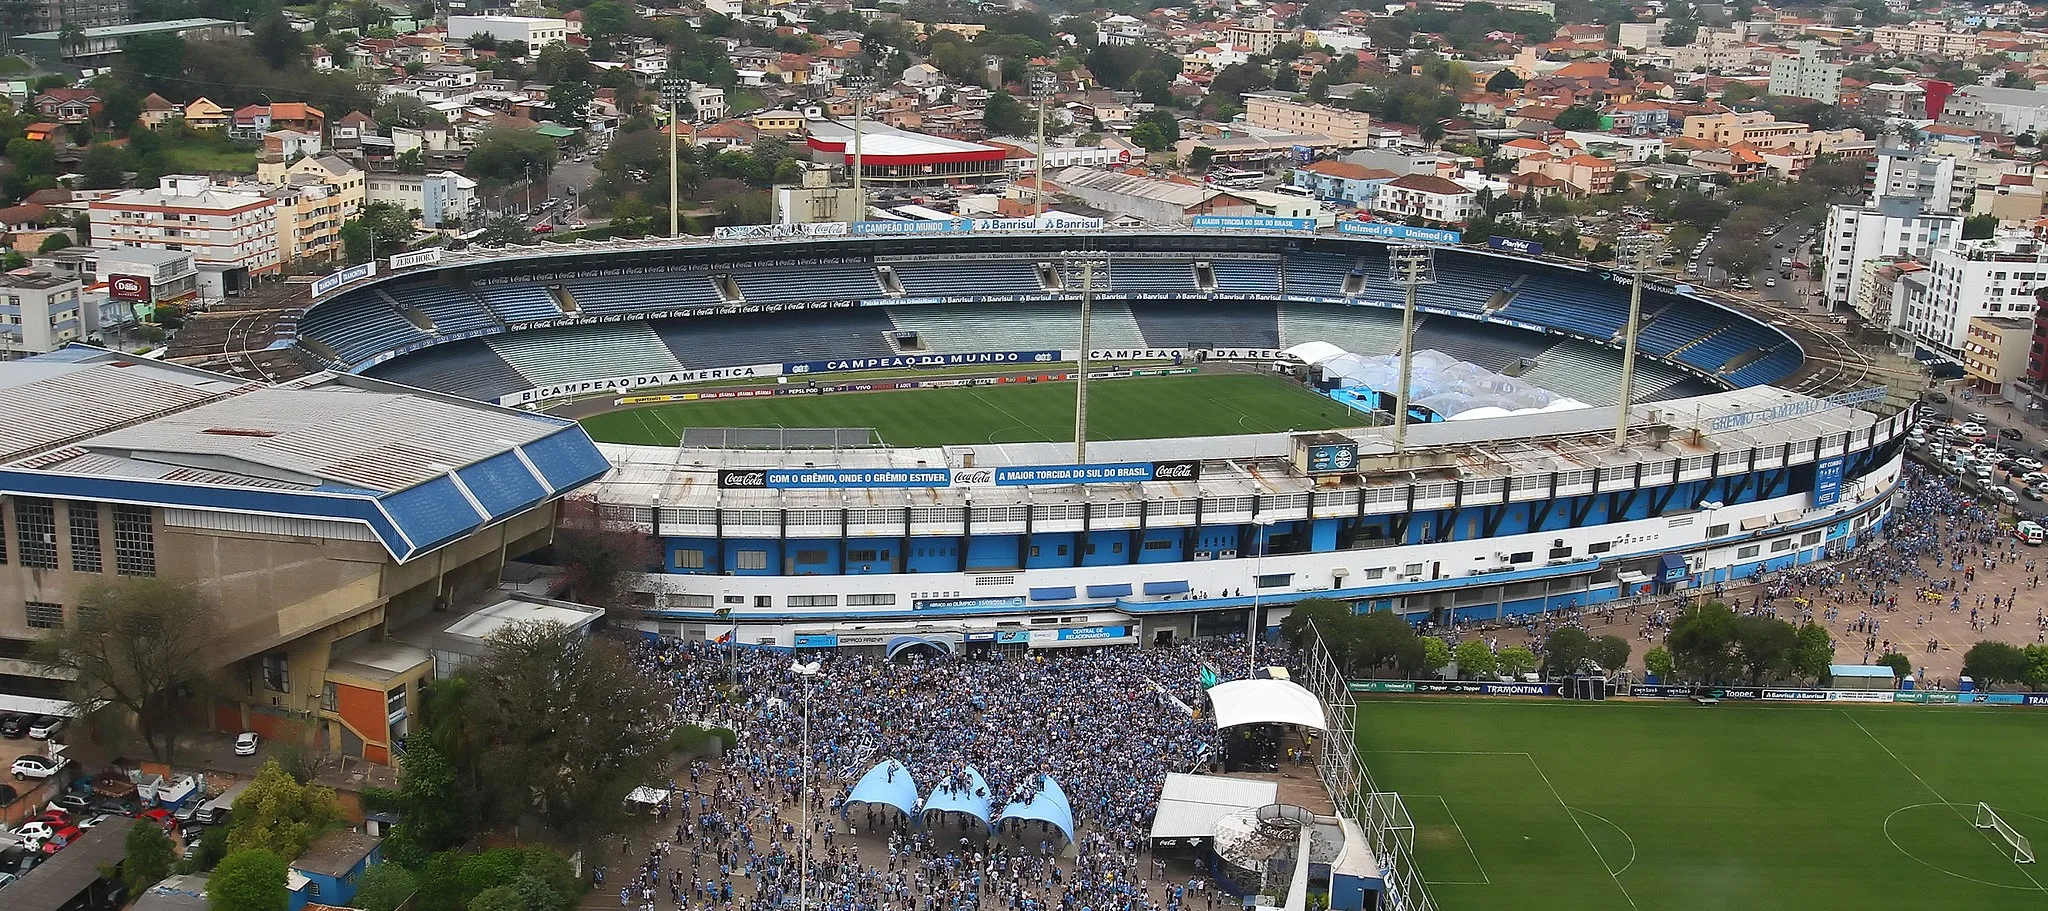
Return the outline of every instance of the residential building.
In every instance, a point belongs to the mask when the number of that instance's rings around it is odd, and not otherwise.
[[[782,138],[793,136],[804,131],[806,127],[806,118],[803,112],[787,110],[770,110],[756,113],[749,118],[752,124],[761,134]]]
[[[85,337],[94,327],[89,327],[81,306],[81,283],[75,278],[43,272],[17,270],[0,274],[0,353],[11,355],[48,352]]]
[[[1938,120],[1943,124],[2016,136],[2023,133],[2040,134],[2048,130],[2048,86],[2032,89],[2010,88],[1975,85],[1959,86],[1943,107]]]
[[[95,119],[102,108],[104,99],[96,89],[57,87],[48,89],[36,95],[33,101],[34,110],[40,116],[62,123],[85,123]]]
[[[220,105],[202,96],[185,105],[183,116],[186,124],[196,129],[210,130],[228,127],[233,121],[232,113]]]
[[[1884,198],[1903,198],[1919,200],[1923,212],[1944,213],[1955,210],[1951,204],[1956,188],[1956,158],[1952,156],[1929,156],[1912,149],[1880,149],[1868,167],[1870,197],[1874,200]]]
[[[1268,15],[1259,15],[1231,27],[1228,34],[1230,43],[1254,55],[1269,56],[1278,45],[1294,36],[1291,31],[1276,27],[1274,19]]]
[[[568,23],[561,18],[497,15],[450,15],[447,20],[447,40],[454,44],[461,44],[478,35],[489,35],[501,42],[522,41],[535,52],[551,43],[566,41],[569,32]]]
[[[356,895],[360,877],[370,867],[382,863],[381,840],[371,835],[349,830],[335,830],[320,836],[310,843],[298,858],[291,861],[288,868],[296,877],[287,876],[291,886],[286,911],[301,911],[310,903],[339,908],[350,908]],[[380,708],[385,694],[380,692],[376,694]],[[400,714],[405,711],[401,698]]]
[[[1779,144],[1775,140],[1811,131],[1810,124],[1776,120],[1769,111],[1754,111],[1745,113],[1728,112],[1687,116],[1684,120],[1683,133],[1687,138],[1724,145],[1747,143],[1760,146],[1773,146]]]
[[[118,353],[71,350],[61,358],[0,364],[0,384],[9,390],[10,427],[0,435],[0,526],[9,558],[0,568],[1,692],[31,695],[56,683],[46,671],[16,658],[44,631],[70,622],[87,587],[123,576],[190,580],[219,606],[220,628],[207,654],[225,685],[203,691],[214,729],[257,732],[270,741],[309,734],[319,749],[376,763],[390,762],[389,745],[417,700],[418,664],[393,675],[405,654],[389,647],[388,630],[419,621],[446,621],[439,612],[494,592],[506,560],[549,543],[559,497],[607,471],[603,457],[576,425],[360,377],[323,374],[278,387]],[[406,684],[377,694],[375,720],[361,729],[340,708],[340,687],[396,679]],[[470,489],[509,472],[535,496],[517,503]]]
[[[204,176],[170,175],[160,179],[158,188],[115,192],[90,203],[91,235],[97,243],[193,252],[201,270],[218,273],[223,293],[238,291],[254,277],[275,272],[280,264],[274,200],[260,194],[234,191],[215,186]]]
[[[86,313],[89,333],[102,326],[127,321],[150,311],[158,304],[186,302],[198,296],[198,268],[192,252],[128,246],[100,247],[76,246],[34,256],[31,261],[32,268],[75,279],[90,290],[105,287],[108,303],[95,324],[91,312]]]
[[[722,120],[729,116],[728,100],[724,89],[713,86],[693,84],[687,94],[687,99],[699,122]]]
[[[129,21],[128,0],[10,0],[0,6],[0,32],[9,35],[24,35],[42,32],[59,32],[69,29],[89,29],[120,25]]]
[[[342,255],[341,226],[354,211],[343,204],[341,191],[309,175],[294,176],[290,185],[268,190],[265,194],[276,201],[277,239],[282,263],[290,264],[302,261],[337,261]]]
[[[1844,306],[1849,302],[1853,279],[1863,265],[1908,257],[1927,263],[1935,250],[1961,234],[1961,215],[1925,211],[1918,200],[1906,198],[1881,198],[1871,205],[1859,206],[1838,205],[1831,208],[1821,253],[1825,260],[1823,295],[1831,306]],[[1901,326],[1903,314],[1893,314],[1893,326]]]
[[[1872,41],[1879,49],[1892,55],[1921,58],[1967,60],[1984,54],[1984,39],[1973,31],[1953,29],[1940,22],[1921,22],[1907,25],[1887,25],[1872,29]]]
[[[2036,308],[2032,316],[2033,326],[2031,343],[2028,347],[2028,364],[2024,381],[2030,388],[2036,404],[2048,393],[2048,293],[2036,294]]]
[[[203,18],[186,18],[151,22],[121,22],[83,29],[73,37],[64,29],[18,34],[12,40],[13,49],[48,62],[94,68],[111,65],[113,58],[121,52],[123,43],[131,38],[148,35],[175,35],[185,38],[227,37],[244,33],[241,25],[231,20]]]
[[[1968,320],[1961,358],[1966,376],[1978,391],[2012,400],[2019,400],[2012,384],[2026,377],[2035,322],[2031,312],[2024,316],[1980,316]],[[2029,312],[2035,306],[2029,301],[2025,305]]]
[[[1401,175],[1393,171],[1336,160],[1321,160],[1294,170],[1293,185],[1312,191],[1317,199],[1340,203],[1362,209],[1371,209],[1380,187]]]
[[[1377,193],[1372,209],[1377,214],[1416,218],[1443,224],[1463,223],[1477,214],[1477,194],[1448,179],[1431,175],[1411,174],[1396,178],[1382,185]]]
[[[1334,141],[1336,147],[1348,149],[1370,147],[1370,114],[1320,104],[1297,102],[1292,94],[1280,92],[1252,92],[1245,95],[1245,122],[1253,127],[1295,134],[1318,134]]]
[[[1842,64],[1823,58],[1819,41],[1796,42],[1797,56],[1773,59],[1770,71],[1769,94],[1813,99],[1831,105],[1838,104],[1842,79]]]
[[[2035,289],[2048,285],[2048,245],[2029,235],[2008,234],[1982,240],[1959,241],[1935,250],[1929,262],[1930,290],[1924,306],[1913,308],[1903,315],[1903,328],[1920,344],[1961,360],[1970,322],[1974,318],[2028,315],[2035,311]]]
[[[454,229],[481,215],[476,193],[477,182],[452,170],[429,174],[410,174],[374,172],[367,176],[366,202],[389,202],[420,212],[422,225],[430,229]]]
[[[1611,191],[1617,169],[1615,162],[1586,154],[1559,155],[1549,152],[1539,152],[1522,156],[1516,162],[1516,174],[1539,173],[1569,186],[1573,196],[1602,195]]]
[[[1713,148],[1693,152],[1687,161],[1690,165],[1726,177],[1729,181],[1742,182],[1764,176],[1770,169],[1763,156],[1747,143],[1725,148]]]
[[[159,129],[166,123],[183,115],[183,107],[173,103],[155,93],[151,93],[143,99],[141,113],[137,119],[147,128],[153,130]]]

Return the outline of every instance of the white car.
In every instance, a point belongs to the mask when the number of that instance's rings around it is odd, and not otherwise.
[[[1962,436],[1973,438],[1980,438],[1984,436],[1986,432],[1982,425],[1974,423],[1965,423],[1956,429]]]
[[[17,780],[38,779],[48,779],[61,770],[63,763],[43,756],[30,754],[21,756],[14,761],[11,771]]]
[[[2009,487],[2001,486],[1994,486],[1990,491],[1994,498],[2008,505],[2018,504],[2019,495]]]
[[[260,741],[259,735],[254,732],[243,732],[237,736],[234,745],[234,754],[238,756],[254,756],[257,752]]]
[[[2015,465],[2025,472],[2037,472],[2043,467],[2043,463],[2039,460],[2031,457],[2020,457],[2015,459]]]
[[[64,727],[64,719],[56,716],[44,716],[33,723],[28,732],[30,738],[41,740],[48,740]]]
[[[25,841],[46,839],[56,832],[57,828],[47,822],[38,820],[25,823],[11,833],[15,838]]]

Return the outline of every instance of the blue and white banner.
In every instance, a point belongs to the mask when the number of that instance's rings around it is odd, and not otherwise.
[[[1496,250],[1530,256],[1541,254],[1545,247],[1540,243],[1519,238],[1496,236],[1490,236],[1487,241],[1490,248]]]
[[[1024,486],[1057,484],[1136,483],[1159,481],[1193,481],[1199,478],[1201,462],[1193,460],[1036,466],[997,467],[992,472],[992,483],[997,486]],[[967,483],[964,479],[957,478],[956,483]]]
[[[972,230],[972,220],[962,218],[945,220],[868,221],[852,223],[850,227],[852,235],[911,235],[957,233],[966,233]]]
[[[316,280],[311,286],[311,296],[316,299],[349,283],[373,277],[377,274],[377,265],[375,259],[367,262],[347,267]]]
[[[1432,243],[1457,244],[1461,242],[1461,234],[1454,230],[1428,228],[1378,222],[1344,221],[1338,224],[1339,233],[1397,240],[1406,240]]]
[[[719,489],[743,490],[750,489],[873,488],[932,488],[949,486],[952,472],[944,468],[825,469],[729,469],[718,471]]]
[[[912,355],[853,358],[804,362],[789,362],[782,365],[784,373],[794,375],[823,372],[909,368],[1046,363],[1058,363],[1061,359],[1061,352],[1054,350],[1023,351]]]
[[[1823,459],[1816,463],[1816,482],[1814,492],[1814,507],[1821,508],[1835,505],[1839,502],[1844,476],[1844,468],[1845,456],[1836,456]]]
[[[1192,224],[1194,228],[1204,230],[1258,230],[1313,231],[1317,228],[1313,218],[1280,217],[1276,216],[1221,216],[1209,215],[1193,217]]]

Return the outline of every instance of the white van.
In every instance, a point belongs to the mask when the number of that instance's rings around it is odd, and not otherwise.
[[[2043,544],[2044,539],[2048,539],[2048,530],[2038,523],[2031,520],[2026,520],[2018,523],[2015,528],[2015,536],[2024,543],[2037,546]]]
[[[217,825],[228,820],[236,800],[253,779],[244,779],[229,788],[220,795],[200,805],[194,815],[194,820],[204,825]]]

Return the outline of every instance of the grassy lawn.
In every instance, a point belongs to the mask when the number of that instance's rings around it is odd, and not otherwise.
[[[2017,864],[1994,834],[1973,827],[1976,803],[1987,802],[2039,848],[2048,846],[2048,783],[2040,775],[2041,756],[2048,755],[2048,719],[2026,709],[1957,707],[1635,703],[1387,698],[1361,698],[1356,736],[1379,788],[1401,792],[1415,820],[1419,868],[1443,911],[1658,911],[1952,908],[1993,911],[2048,908],[2048,869]]]
[[[608,442],[675,445],[683,427],[874,427],[890,445],[915,446],[1000,442],[1071,441],[1076,387],[1071,383],[873,392],[662,404],[611,412],[583,420],[592,437]],[[1286,380],[1270,376],[1225,374],[1122,379],[1094,382],[1090,387],[1090,439],[1133,439],[1323,429],[1361,424],[1361,415]]]
[[[204,172],[223,171],[243,173],[254,173],[256,165],[256,153],[254,149],[247,149],[204,138],[165,135],[162,152],[179,172]]]

